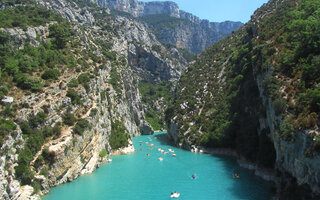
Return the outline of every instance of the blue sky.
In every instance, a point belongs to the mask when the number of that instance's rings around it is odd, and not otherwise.
[[[260,7],[269,0],[170,0],[178,4],[180,9],[186,11],[195,15],[202,19],[207,19],[213,22],[220,22],[229,20],[232,21],[240,21],[244,23],[249,21],[250,17],[254,12],[258,8]],[[141,1],[148,2],[154,0],[138,0]],[[167,0],[156,0],[159,1],[169,1]]]

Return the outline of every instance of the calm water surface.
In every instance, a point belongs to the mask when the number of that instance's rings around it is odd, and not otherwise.
[[[74,181],[52,189],[50,194],[45,196],[43,200],[71,200],[75,199],[80,200],[169,200],[171,192],[177,191],[181,194],[179,199],[185,200],[268,200],[271,196],[269,192],[269,185],[257,178],[249,171],[239,168],[234,160],[226,157],[219,157],[206,154],[197,154],[171,146],[166,141],[166,134],[161,133],[150,136],[141,136],[133,138],[133,142],[137,152],[129,155],[112,156],[112,162],[102,166],[92,174],[83,176]],[[240,179],[233,179],[232,175],[235,170],[240,173]],[[162,154],[157,148],[165,149],[169,154]],[[171,152],[167,149],[171,148],[177,156],[173,157]],[[160,156],[164,159],[162,161],[158,160]],[[195,174],[196,178],[192,179],[192,174]],[[152,147],[146,146],[152,144]]]

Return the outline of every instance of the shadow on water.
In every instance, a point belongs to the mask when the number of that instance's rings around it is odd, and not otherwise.
[[[170,141],[168,138],[167,133],[159,133],[153,136],[156,136],[159,141],[161,145],[166,145],[175,146],[174,143],[175,142]]]
[[[232,185],[228,190],[229,192],[235,196],[240,200],[244,200],[271,199],[272,197],[270,193],[271,183],[265,181],[260,178],[255,176],[253,172],[247,169],[241,168],[238,164],[235,158],[229,157],[230,156],[225,156],[211,155],[220,161],[226,171],[230,172],[230,177],[234,180]],[[257,190],[257,189],[261,190],[261,194],[260,192],[258,197],[257,194],[252,194],[251,191],[253,190]],[[236,171],[239,174],[240,178],[238,179],[234,179],[233,175]],[[258,184],[253,185],[253,181]],[[269,198],[267,197],[265,196],[269,196]]]
[[[243,200],[248,200],[267,199],[271,199],[271,194],[269,193],[271,186],[271,184],[255,176],[252,171],[242,168],[237,163],[236,159],[228,156],[211,155],[217,159],[216,161],[221,163],[226,172],[230,172],[230,178],[233,179],[234,172],[238,172],[241,178],[237,179],[234,179],[232,186],[227,190],[232,194],[238,198],[236,199]],[[174,143],[168,139],[167,133],[155,134],[161,145],[168,145],[176,147]],[[259,195],[258,197],[257,194],[252,194],[250,191],[258,189],[257,188],[262,187],[261,191],[264,193]],[[266,196],[270,196],[270,198],[263,198]],[[259,185],[254,184],[253,186],[253,181]],[[268,189],[263,188],[264,187],[268,187]]]

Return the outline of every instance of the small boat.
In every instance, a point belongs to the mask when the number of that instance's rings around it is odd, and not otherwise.
[[[240,178],[239,174],[238,173],[234,173],[233,176],[233,178],[237,179]]]
[[[171,196],[169,197],[174,198],[179,198],[180,194],[181,193],[174,192],[176,193],[171,193]]]
[[[112,160],[113,159],[109,158],[108,157],[107,162],[112,162]]]

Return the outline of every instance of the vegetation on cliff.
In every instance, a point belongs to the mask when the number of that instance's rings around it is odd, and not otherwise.
[[[273,167],[275,156],[274,148],[269,135],[270,130],[260,127],[258,119],[266,116],[265,104],[267,100],[261,97],[259,87],[263,86],[264,96],[271,98],[275,114],[281,118],[282,122],[278,128],[279,133],[284,140],[290,141],[294,140],[296,132],[308,129],[316,129],[319,125],[319,93],[319,46],[320,42],[319,33],[319,14],[320,6],[319,1],[313,0],[305,1],[284,1],[280,3],[276,1],[272,1],[255,13],[251,21],[232,35],[211,47],[201,54],[196,61],[181,78],[174,101],[166,111],[166,120],[168,124],[175,122],[179,124],[180,128],[179,141],[185,144],[193,144],[214,147],[231,147],[236,149],[249,160],[257,162],[264,166]],[[316,150],[311,143],[309,153],[314,154]],[[275,10],[275,4],[279,4]],[[258,82],[263,79],[263,83]]]
[[[172,83],[163,81],[158,83],[153,83],[141,81],[139,84],[139,90],[142,96],[142,103],[146,105],[148,107],[146,113],[146,119],[155,131],[156,130],[164,129],[165,127],[163,112],[162,110],[159,110],[160,105],[159,104],[158,108],[154,105],[156,101],[157,102],[159,103],[161,102],[165,107],[172,98],[173,96],[171,91]]]
[[[73,147],[80,136],[85,138],[85,131],[90,131],[92,127],[92,119],[99,115],[103,115],[99,108],[99,102],[93,109],[91,103],[96,99],[89,99],[90,90],[95,89],[94,94],[101,98],[101,105],[107,98],[110,112],[116,112],[112,101],[122,98],[123,84],[121,71],[127,64],[126,59],[111,50],[112,42],[111,38],[115,36],[115,31],[108,31],[104,29],[100,32],[95,32],[90,35],[85,33],[92,31],[85,27],[68,21],[56,13],[38,5],[31,1],[20,1],[1,1],[2,8],[0,12],[0,69],[0,101],[6,96],[14,97],[13,103],[0,103],[0,148],[3,147],[0,152],[1,156],[5,155],[13,150],[7,148],[11,140],[16,140],[13,145],[14,150],[13,154],[18,156],[17,165],[13,163],[6,164],[5,170],[10,171],[9,175],[20,181],[22,185],[32,185],[36,194],[41,188],[42,180],[38,179],[36,175],[43,175],[48,178],[48,174],[56,159],[56,154],[48,148],[50,142],[64,136],[60,133],[69,131],[72,138]],[[129,136],[128,132],[121,121],[115,121],[111,126],[110,146],[114,149],[127,145]],[[98,88],[89,84],[97,79],[100,70],[106,70],[107,65],[111,65],[110,76],[107,87],[100,94]],[[110,27],[114,30],[113,25],[107,24],[116,18],[110,16],[100,20],[98,25]],[[28,32],[37,33],[34,39],[19,38],[19,34],[27,36]],[[79,35],[91,41],[90,45],[81,40]],[[114,98],[110,93],[111,85],[117,94]],[[95,34],[101,34],[106,37],[99,39]],[[65,148],[65,154],[72,147]],[[106,149],[100,155],[105,156]],[[92,7],[98,11],[100,8]],[[54,105],[50,104],[53,99]],[[45,98],[40,102],[40,98]]]

